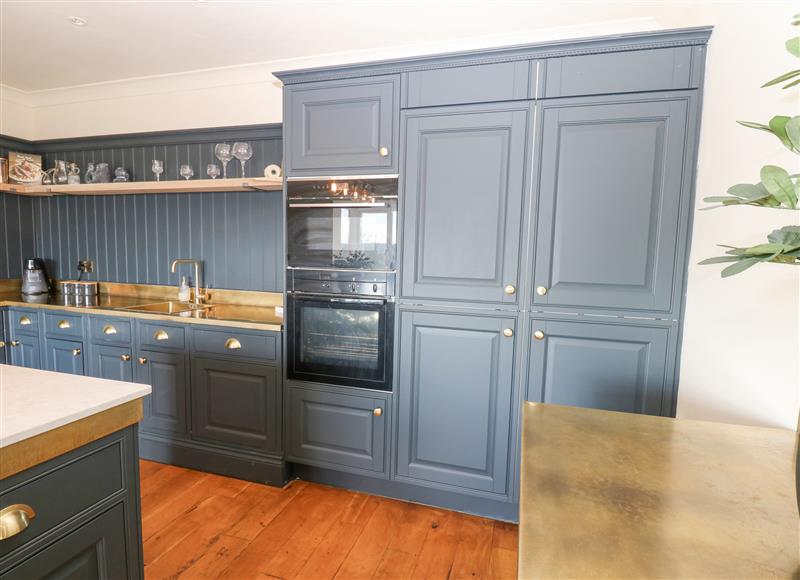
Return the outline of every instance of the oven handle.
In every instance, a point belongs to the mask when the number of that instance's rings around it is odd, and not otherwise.
[[[387,203],[377,202],[354,202],[352,203],[289,203],[289,208],[369,208],[386,207]]]
[[[373,304],[384,304],[395,301],[393,297],[377,298],[346,298],[334,297],[328,294],[323,294],[296,292],[289,291],[287,294],[294,298],[303,299],[305,298],[334,303],[350,303]]]

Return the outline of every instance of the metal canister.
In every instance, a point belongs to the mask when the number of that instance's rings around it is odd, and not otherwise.
[[[74,281],[75,289],[75,294],[82,296],[97,296],[99,292],[99,286],[98,282],[94,281]]]

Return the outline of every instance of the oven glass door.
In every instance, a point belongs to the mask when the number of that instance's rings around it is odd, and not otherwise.
[[[354,299],[290,294],[287,300],[289,319],[288,362],[288,378],[325,383],[384,390],[391,390],[393,327],[393,303],[382,300]]]

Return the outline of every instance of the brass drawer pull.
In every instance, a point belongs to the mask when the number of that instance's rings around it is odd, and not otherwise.
[[[24,531],[35,516],[35,512],[30,506],[23,504],[15,504],[0,510],[0,540],[4,540],[12,537]]]
[[[69,321],[65,320],[60,320],[57,325],[59,329],[67,329],[71,328],[71,325]]]
[[[387,147],[380,147],[379,150],[379,155],[382,157],[386,157],[389,155],[389,151]]]
[[[505,337],[513,337],[514,333],[513,329],[509,328],[507,328],[502,331],[502,332]]]
[[[160,329],[155,332],[153,336],[155,340],[160,341],[168,340],[169,336],[167,332],[162,329]]]
[[[27,326],[32,324],[32,323],[31,319],[27,316],[21,316],[19,319],[19,325],[22,326]]]
[[[139,357],[138,360],[139,364],[142,365],[147,364],[148,360],[146,357]]]
[[[543,331],[539,330],[538,330],[534,332],[533,335],[536,340],[540,340],[544,339],[545,336]]]
[[[112,335],[117,334],[117,329],[112,325],[108,324],[104,326],[102,330],[103,334],[108,335]]]
[[[0,340],[0,349],[1,349],[5,348],[6,344],[4,341]]]
[[[225,348],[232,350],[236,350],[242,348],[240,341],[234,338],[228,338],[225,343]]]
[[[548,290],[545,286],[539,286],[536,288],[536,292],[539,296],[543,296],[547,294]]]
[[[124,362],[127,362],[131,360],[131,355],[127,354],[122,354],[124,355],[120,355],[120,360]]]
[[[516,289],[514,285],[509,284],[504,287],[504,290],[505,294],[509,295],[513,295],[516,293]]]
[[[383,409],[379,407],[373,410],[373,415],[376,417],[381,417],[383,413]]]
[[[20,345],[22,343],[18,340],[13,340],[10,342],[10,346],[15,347]]]
[[[76,348],[71,351],[73,356],[80,356],[82,351],[81,350],[80,348]]]

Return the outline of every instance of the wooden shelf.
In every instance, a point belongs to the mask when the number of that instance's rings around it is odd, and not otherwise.
[[[249,178],[247,179],[205,179],[193,180],[110,183],[77,184],[71,185],[34,185],[0,184],[0,192],[4,192],[28,196],[82,195],[115,195],[167,193],[206,192],[230,192],[259,190],[264,191],[282,191],[283,183],[283,178]]]

